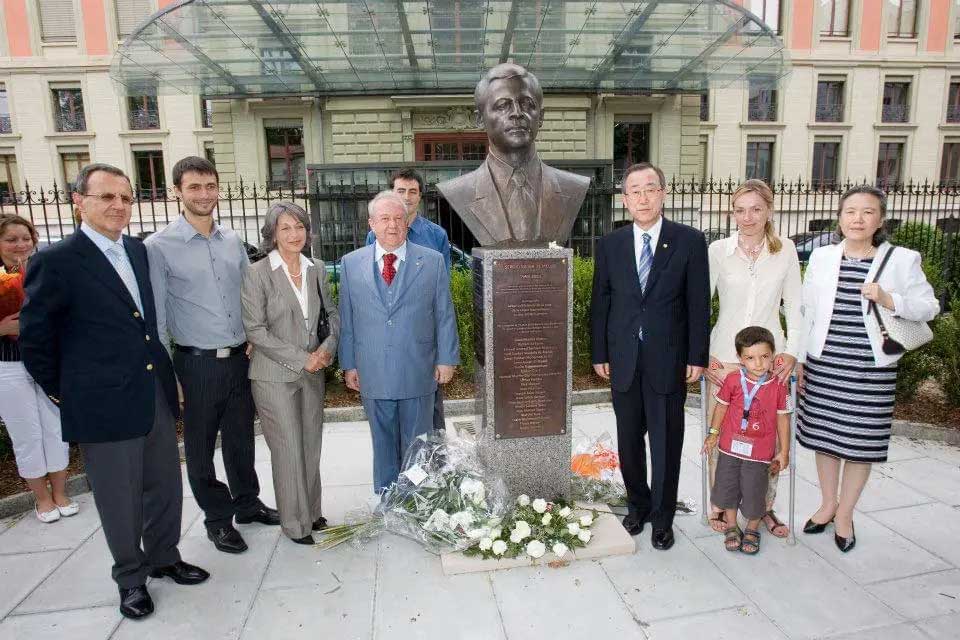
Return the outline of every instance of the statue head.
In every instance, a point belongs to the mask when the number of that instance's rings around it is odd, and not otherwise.
[[[543,121],[543,94],[538,79],[523,67],[512,63],[503,63],[492,68],[479,80],[474,93],[476,108],[477,124],[486,130],[491,147],[502,156],[512,154],[532,146]]]

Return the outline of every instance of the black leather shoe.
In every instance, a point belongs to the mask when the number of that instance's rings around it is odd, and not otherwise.
[[[622,521],[623,526],[628,533],[632,536],[638,535],[642,532],[644,525],[644,520],[638,514],[628,514]]]
[[[214,530],[208,530],[207,536],[214,544],[219,551],[236,554],[241,553],[247,550],[247,545],[238,531],[231,526],[227,526],[218,528]]]
[[[163,567],[154,568],[150,573],[150,577],[157,578],[169,577],[176,583],[182,585],[192,585],[201,583],[209,578],[209,573],[203,569],[182,561],[177,561],[176,563]]]
[[[327,520],[321,516],[312,524],[312,531],[321,531],[327,528],[328,526]]]
[[[120,611],[123,616],[132,619],[138,619],[143,618],[151,614],[154,610],[154,604],[150,595],[147,590],[145,585],[141,585],[133,588],[120,588]]]
[[[803,533],[808,534],[818,534],[824,532],[827,526],[833,522],[833,517],[827,523],[817,523],[811,518],[804,524]]]
[[[275,526],[280,525],[280,517],[278,511],[261,504],[258,510],[251,513],[242,515],[237,515],[235,519],[238,524],[247,524],[255,522],[270,526]]]
[[[845,538],[835,533],[835,541],[836,545],[841,552],[846,553],[852,550],[856,543],[855,530],[851,522],[852,533],[851,537]]]
[[[651,540],[653,548],[660,550],[667,550],[671,548],[675,541],[674,535],[672,528],[664,529],[654,528],[652,534]]]
[[[293,542],[298,544],[305,545],[311,545],[315,544],[315,539],[309,534],[305,536],[300,538],[290,538]]]

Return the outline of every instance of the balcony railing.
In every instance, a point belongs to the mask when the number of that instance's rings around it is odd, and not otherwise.
[[[755,121],[772,122],[776,121],[776,105],[773,103],[750,103],[748,109],[748,121]]]
[[[815,118],[817,122],[841,122],[843,119],[843,105],[840,103],[834,103],[832,104],[817,104],[816,109]]]
[[[0,115],[0,134],[7,134],[12,133],[12,128],[11,119],[9,115]]]
[[[950,105],[947,109],[946,121],[949,123],[960,123],[960,105]]]
[[[129,112],[129,126],[131,130],[160,129],[159,113],[155,111],[141,110]]]
[[[80,132],[86,130],[85,118],[83,112],[68,112],[66,113],[58,113],[55,117],[55,124],[57,132]]]
[[[882,122],[904,123],[908,121],[909,111],[908,106],[904,104],[884,104],[882,107]]]

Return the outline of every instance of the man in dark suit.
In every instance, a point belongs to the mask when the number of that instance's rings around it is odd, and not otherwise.
[[[20,315],[22,360],[30,374],[61,409],[63,440],[79,443],[108,546],[114,559],[112,574],[119,587],[122,615],[138,619],[153,612],[153,602],[145,586],[147,576],[171,578],[179,584],[197,584],[210,577],[206,571],[182,561],[178,551],[181,524],[182,488],[174,418],[178,413],[177,391],[172,365],[158,335],[146,251],[141,241],[121,234],[130,221],[133,198],[131,184],[120,168],[96,163],[80,169],[72,199],[83,223],[76,233],[32,258],[25,282],[26,301]]]
[[[589,186],[589,178],[553,168],[541,162],[534,143],[543,121],[543,94],[537,78],[520,65],[505,62],[489,70],[476,86],[475,95],[477,125],[486,128],[489,145],[486,160],[478,169],[457,178],[438,184],[438,188],[482,246],[506,243],[564,243],[569,236]]]
[[[672,525],[675,512],[684,430],[684,406],[687,383],[697,381],[708,361],[709,319],[709,278],[706,240],[700,231],[662,218],[665,178],[660,168],[642,162],[627,169],[623,179],[623,201],[635,222],[603,237],[597,245],[591,311],[592,360],[596,373],[611,382],[613,404],[616,416],[620,460],[628,498],[628,514],[622,524],[632,536],[641,533],[645,520],[653,523],[652,544],[656,549],[667,550],[674,544]],[[647,481],[645,436],[649,434],[652,468],[652,487]]]

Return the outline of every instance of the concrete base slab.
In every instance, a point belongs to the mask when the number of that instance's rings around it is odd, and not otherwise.
[[[602,512],[591,528],[593,535],[588,545],[565,558],[567,560],[582,560],[629,554],[633,554],[636,548],[635,541],[624,529],[619,518],[608,511],[606,505],[579,505],[586,513],[592,507]],[[551,552],[547,552],[541,559],[534,559],[527,556],[499,559],[484,559],[477,557],[468,557],[459,552],[441,554],[441,562],[444,574],[449,575],[525,567],[546,564],[560,559]]]

